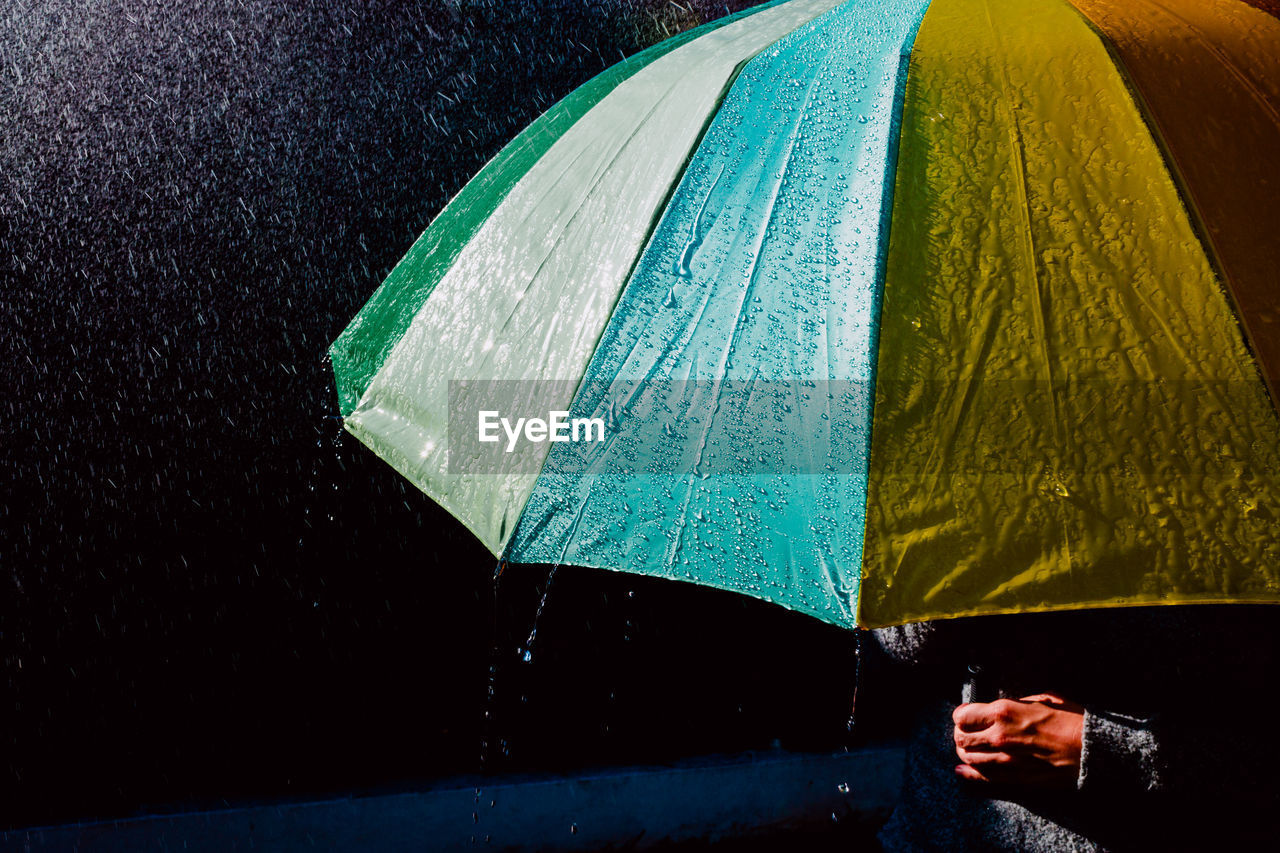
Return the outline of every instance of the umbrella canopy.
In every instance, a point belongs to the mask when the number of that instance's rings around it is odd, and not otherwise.
[[[515,561],[579,564],[685,580],[747,593],[849,627],[972,614],[1157,603],[1280,600],[1280,422],[1266,390],[1280,375],[1280,290],[1274,286],[1280,218],[1280,21],[1240,0],[1115,3],[1098,0],[795,0],[767,5],[672,39],[604,73],[552,109],[492,161],[439,216],[331,349],[346,428],[466,524],[494,553]],[[546,441],[547,431],[481,444],[480,418],[563,411],[585,440]]]

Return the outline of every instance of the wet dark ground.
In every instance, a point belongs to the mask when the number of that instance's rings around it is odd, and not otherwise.
[[[15,826],[261,797],[316,795],[475,772],[487,736],[486,772],[565,769],[761,747],[828,748],[845,744],[855,662],[852,636],[807,618],[721,592],[566,568],[556,579],[529,664],[517,659],[547,575],[541,567],[511,567],[494,606],[491,557],[452,519],[340,431],[325,349],[447,199],[526,123],[590,76],[661,37],[749,4],[654,0],[371,3],[14,1],[0,10],[0,461],[6,476],[0,511],[0,633],[6,713],[0,823]],[[878,725],[874,707],[859,726]]]

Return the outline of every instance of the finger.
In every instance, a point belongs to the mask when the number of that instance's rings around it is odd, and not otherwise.
[[[1007,768],[1016,763],[1016,758],[1009,753],[1002,752],[973,751],[957,749],[956,754],[964,763],[979,769],[985,773],[989,772],[994,769],[998,770]]]
[[[996,720],[996,715],[990,703],[967,703],[959,706],[953,711],[952,718],[956,727],[965,731],[979,731],[992,725]]]
[[[1008,751],[1012,749],[1020,749],[1028,745],[1023,738],[1009,734],[1006,728],[1002,726],[993,726],[981,731],[975,732],[967,732],[957,727],[953,731],[953,741],[958,748],[980,751]]]
[[[1084,707],[1055,693],[1040,693],[1029,696],[1023,697],[1018,701],[1029,703],[1040,703],[1048,705],[1075,713],[1084,713]]]
[[[970,781],[979,782],[990,782],[982,773],[970,765],[964,764],[958,764],[954,769],[956,774],[962,778]]]
[[[992,784],[1011,785],[1027,785],[1041,787],[1071,787],[1071,781],[1021,766],[997,767],[984,767],[980,769],[967,764],[958,764],[954,769],[956,775],[968,781]]]
[[[991,703],[968,703],[958,706],[952,714],[955,725],[965,731],[981,731],[1008,717],[1013,703],[1009,700],[998,700]]]

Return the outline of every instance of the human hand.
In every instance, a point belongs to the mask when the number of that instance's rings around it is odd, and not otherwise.
[[[971,781],[1051,787],[1074,787],[1079,773],[1082,749],[1083,707],[1052,694],[1038,694],[1017,700],[1003,699],[988,703],[967,703],[956,708],[953,713],[955,750],[962,763],[954,768],[957,775]]]

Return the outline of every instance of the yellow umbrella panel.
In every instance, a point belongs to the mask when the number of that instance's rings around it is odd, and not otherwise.
[[[1107,45],[1073,6],[1058,0],[935,0],[925,16],[910,57],[882,312],[859,623],[870,626],[961,615],[1155,603],[1268,600],[1280,598],[1280,425],[1234,312],[1154,137]]]

